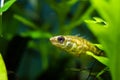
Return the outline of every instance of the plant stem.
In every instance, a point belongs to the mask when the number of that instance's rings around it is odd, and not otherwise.
[[[0,38],[2,34],[2,15],[0,15]]]
[[[81,16],[83,17],[80,17],[77,21],[73,22],[72,21],[69,25],[66,25],[64,26],[64,30],[66,30],[70,31],[74,28],[81,24],[84,20],[89,18],[89,17],[93,11],[94,10],[93,6],[88,7],[90,8],[85,12],[86,13]],[[67,26],[68,26],[70,27],[68,28]]]
[[[2,12],[0,12],[0,38],[2,35]],[[4,0],[0,0],[0,8],[2,8],[4,4]]]

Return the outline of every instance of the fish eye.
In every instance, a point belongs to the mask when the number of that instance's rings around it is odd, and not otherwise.
[[[65,40],[66,39],[62,36],[60,36],[57,38],[58,42],[63,43]]]

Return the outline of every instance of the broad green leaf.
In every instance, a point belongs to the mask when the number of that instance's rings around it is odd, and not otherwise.
[[[108,13],[110,16],[111,12],[109,8],[110,7],[107,1],[108,0],[98,0],[100,1],[96,0],[90,0],[90,1],[93,6],[100,14],[103,18],[109,20],[109,18]]]
[[[6,2],[2,8],[0,8],[0,12],[4,12],[8,10],[8,8],[17,0],[10,0]]]
[[[109,65],[108,62],[109,64],[109,59],[106,57],[98,56],[94,55],[94,53],[87,51],[86,54],[91,56],[95,58],[97,60],[103,64],[107,66],[109,66]]]
[[[0,53],[0,80],[8,80],[7,77],[7,73],[3,59]]]
[[[109,59],[109,65],[108,65],[110,69],[112,77],[112,80],[120,80],[119,73],[120,75],[120,62],[119,60],[120,54],[118,54],[120,51],[120,30],[119,32],[120,28],[120,10],[119,6],[120,0],[91,0],[91,3],[99,14],[100,14],[100,16],[106,20],[108,22],[109,22],[108,27],[105,29],[104,30],[102,26],[101,29],[99,25],[96,25],[92,23],[88,23],[89,28],[95,35],[99,41],[103,46],[105,50],[107,55],[108,55]],[[88,22],[90,22],[89,20]]]

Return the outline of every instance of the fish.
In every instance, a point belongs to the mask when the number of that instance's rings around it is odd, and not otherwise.
[[[79,56],[80,64],[81,62],[80,71],[81,69],[80,74],[80,80],[85,80],[92,79],[90,80],[97,79],[98,77],[101,78],[101,77],[97,75],[97,74],[101,73],[99,71],[105,70],[103,69],[107,66],[103,66],[105,65],[99,63],[96,59],[92,57],[87,55],[87,51],[91,52],[95,55],[100,56],[105,56],[105,52],[102,49],[101,47],[101,49],[95,44],[82,37],[77,36],[65,35],[57,35],[59,36],[54,36],[50,38],[50,42],[55,46],[65,51],[70,54],[77,56]],[[95,73],[93,78],[92,72],[93,73]],[[103,71],[102,75],[104,73]]]
[[[59,36],[54,36],[50,38],[50,42],[55,46],[71,54],[76,56],[80,56],[82,54],[86,54],[87,51],[89,51],[95,54],[96,55],[103,55],[102,50],[101,50],[92,43],[89,41],[83,38],[78,36],[64,35],[57,35]]]

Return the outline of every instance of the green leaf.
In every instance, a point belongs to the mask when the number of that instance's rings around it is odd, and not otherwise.
[[[93,57],[97,60],[103,64],[107,66],[109,65],[108,62],[109,64],[109,59],[105,57],[93,55],[95,54],[89,51],[87,51],[86,54],[89,55]]]
[[[100,25],[105,27],[109,27],[108,26],[107,22],[102,19],[98,17],[93,17],[93,20],[85,20],[86,23],[91,23]]]
[[[90,0],[90,1],[92,5],[100,14],[103,18],[108,20],[109,18],[108,13],[110,16],[111,12],[109,8],[110,7],[107,1],[105,0],[98,0],[100,1],[96,0]]]
[[[0,80],[8,80],[7,77],[7,73],[4,62],[0,53]]]
[[[100,24],[101,23],[102,25],[107,25],[107,23],[102,19],[98,17],[93,17],[93,18],[97,24]],[[102,24],[103,23],[103,24]]]
[[[7,1],[1,9],[0,7],[0,12],[4,12],[8,10],[8,8],[17,0],[9,0],[11,1]]]
[[[21,36],[26,37],[30,37],[34,39],[45,38],[49,38],[53,36],[49,33],[48,32],[44,32],[39,30],[37,31],[29,31],[21,33]]]
[[[67,5],[72,6],[80,0],[69,0],[68,2],[67,0]]]
[[[100,37],[104,35],[105,36],[108,32],[108,24],[103,20],[99,18],[94,17],[95,20],[85,20],[86,24],[87,22],[88,27],[95,35],[96,36],[100,36]],[[103,22],[104,22],[104,25],[100,23]],[[101,35],[101,33],[102,33],[102,34]]]
[[[94,45],[99,48],[99,49],[104,50],[103,46],[100,44],[92,44]]]
[[[21,22],[31,28],[36,30],[39,29],[37,25],[36,25],[31,21],[19,15],[15,14],[14,17],[15,19]]]

